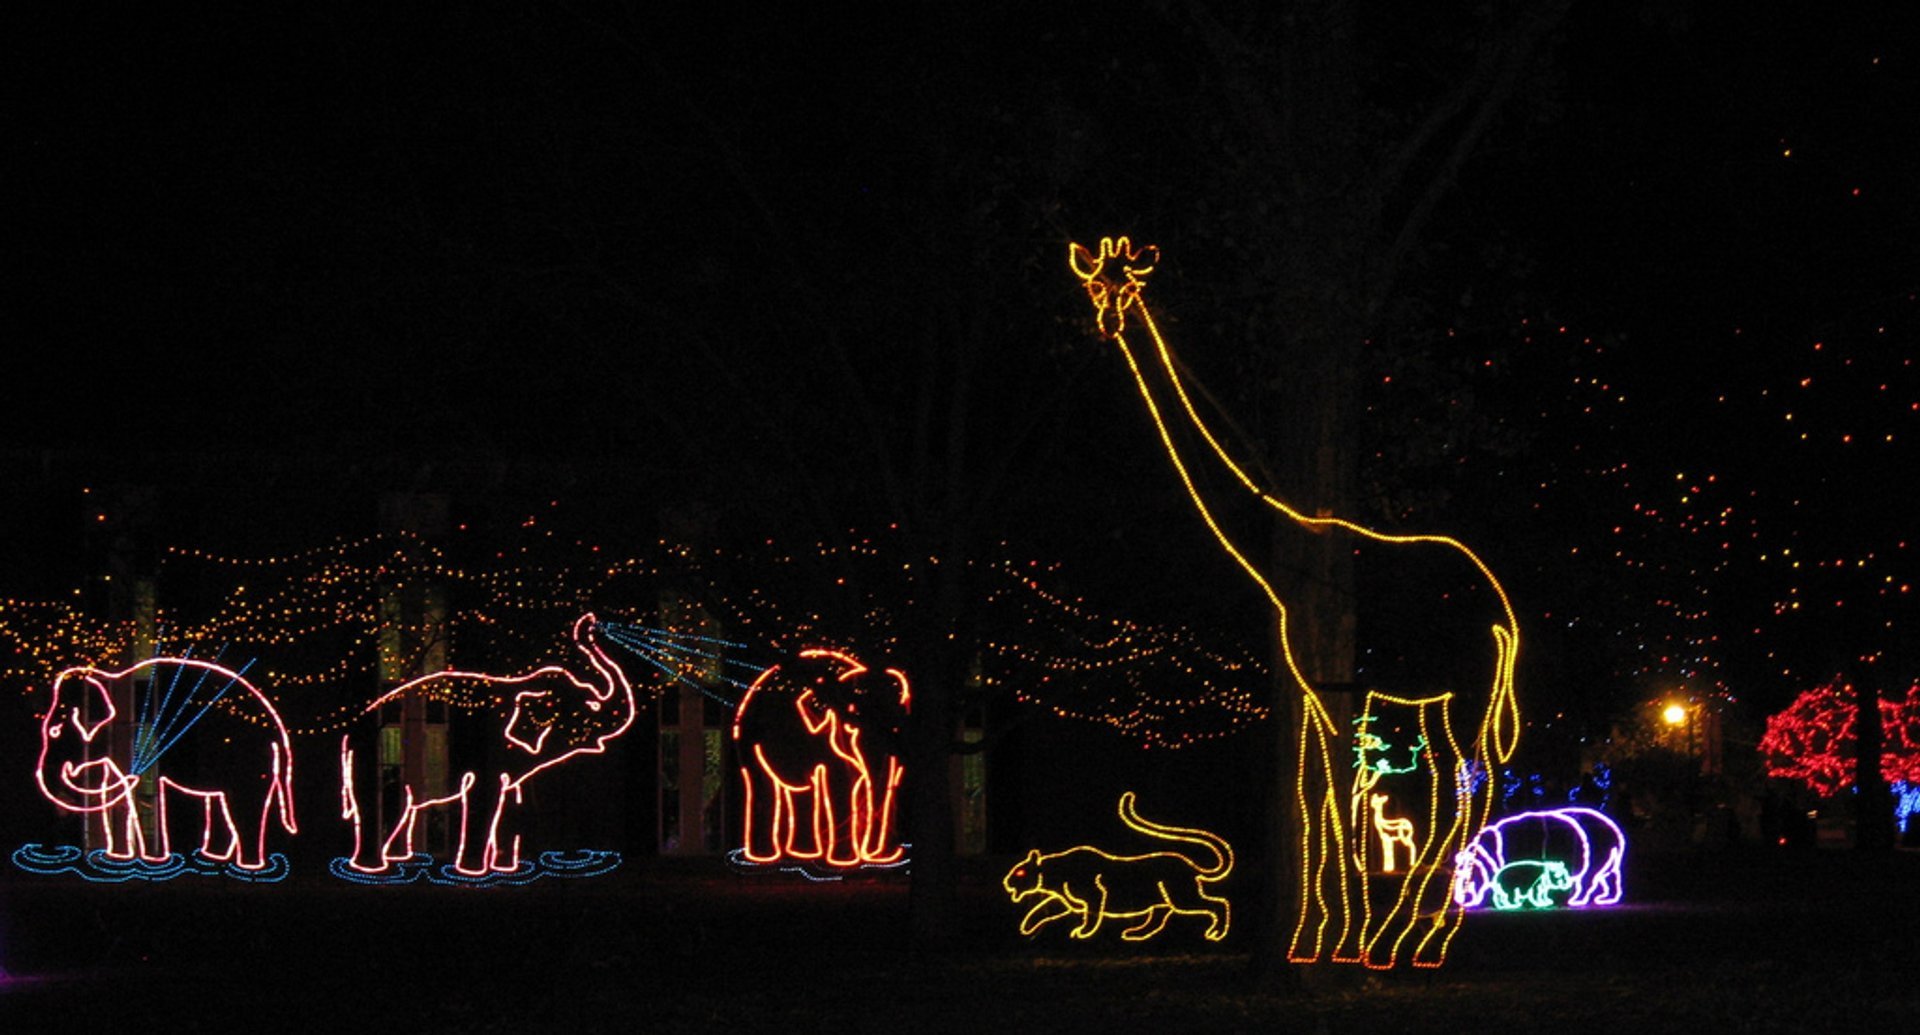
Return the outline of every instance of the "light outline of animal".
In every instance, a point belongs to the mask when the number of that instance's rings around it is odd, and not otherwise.
[[[1455,902],[1464,908],[1480,908],[1492,894],[1497,909],[1514,908],[1499,904],[1498,876],[1517,862],[1558,863],[1568,875],[1570,891],[1566,905],[1570,908],[1613,905],[1622,900],[1624,891],[1622,873],[1627,841],[1617,822],[1599,810],[1583,806],[1569,806],[1516,813],[1484,826],[1456,856],[1452,892]],[[1587,865],[1576,875],[1564,860],[1543,858],[1506,859],[1506,835],[1509,828],[1531,822],[1554,822],[1573,832]],[[1607,848],[1605,858],[1595,868],[1593,840],[1582,820],[1598,822],[1610,832],[1613,844]]]
[[[770,853],[754,851],[755,781],[745,762],[740,766],[744,792],[741,858],[756,865],[770,865],[792,860],[840,869],[896,866],[905,856],[905,846],[893,837],[895,797],[905,771],[898,758],[890,755],[884,788],[876,805],[873,770],[860,743],[862,727],[843,716],[838,708],[822,707],[815,713],[816,696],[811,688],[794,696],[793,704],[804,730],[827,743],[830,753],[855,773],[848,795],[850,853],[841,852],[827,766],[831,759],[824,757],[808,770],[807,783],[794,784],[782,779],[760,743],[744,745],[741,726],[751,700],[763,691],[782,668],[776,664],[760,672],[736,706],[730,737],[755,762],[770,786],[777,788],[768,822]],[[800,659],[829,659],[844,666],[836,680],[846,684],[872,671],[848,651],[816,646],[798,651]],[[796,793],[810,796],[809,829],[813,837],[812,848],[795,848],[799,824],[794,801]],[[907,675],[898,668],[886,667],[881,671],[895,680],[900,689],[896,704],[905,712],[910,711],[912,693]]]
[[[1424,727],[1414,743],[1409,748],[1409,764],[1396,768],[1385,755],[1394,746],[1371,729],[1378,716],[1371,713],[1371,694],[1368,710],[1354,719],[1355,788],[1352,795],[1353,829],[1358,831],[1370,825],[1381,840],[1382,872],[1391,873],[1396,871],[1395,844],[1404,845],[1411,861],[1420,858],[1420,848],[1414,841],[1414,822],[1406,817],[1390,818],[1383,813],[1392,796],[1371,793],[1382,777],[1411,774],[1420,770],[1420,757],[1429,751],[1430,745]],[[1367,868],[1367,854],[1364,849],[1364,835],[1356,835],[1354,860],[1357,870],[1364,874]],[[1369,816],[1364,822],[1360,816],[1362,800],[1368,803]],[[1369,755],[1377,751],[1381,757],[1370,762]],[[1409,703],[1390,698],[1396,703]]]
[[[1371,731],[1371,724],[1377,717],[1370,714],[1364,714],[1354,719],[1356,729],[1354,749],[1356,769],[1366,769],[1378,776],[1407,774],[1418,770],[1420,756],[1430,748],[1426,735],[1422,733],[1409,748],[1409,763],[1403,767],[1394,767],[1386,756],[1386,752],[1392,748],[1391,743]],[[1379,752],[1380,756],[1369,765],[1367,759],[1369,752]]]
[[[1195,407],[1171,353],[1142,297],[1144,279],[1158,264],[1159,252],[1154,246],[1135,247],[1128,237],[1102,237],[1097,252],[1075,242],[1069,243],[1069,265],[1088,292],[1100,331],[1119,345],[1165,449],[1192,502],[1220,546],[1258,586],[1276,614],[1284,664],[1304,702],[1296,778],[1296,807],[1302,824],[1300,914],[1287,958],[1300,964],[1318,961],[1327,944],[1327,924],[1333,913],[1325,893],[1326,866],[1334,865],[1341,928],[1333,944],[1344,944],[1351,925],[1354,878],[1347,873],[1342,825],[1328,740],[1335,724],[1298,662],[1288,632],[1289,611],[1273,585],[1221,527],[1187,467],[1126,332],[1128,313],[1137,313],[1186,418],[1237,483],[1264,504],[1309,531],[1340,529],[1383,544],[1430,543],[1452,548],[1471,562],[1493,589],[1506,620],[1490,626],[1495,655],[1491,687],[1476,738],[1475,757],[1507,762],[1516,750],[1520,726],[1513,678],[1520,641],[1518,622],[1504,588],[1485,562],[1461,541],[1444,535],[1383,533],[1339,517],[1307,515],[1269,493],[1232,458]],[[1440,967],[1461,916],[1454,910],[1453,923],[1431,923],[1415,947],[1414,967]],[[1405,937],[1421,919],[1409,914],[1403,934],[1394,940],[1384,961],[1368,956],[1335,962],[1360,962],[1372,969],[1391,969]],[[1324,795],[1318,804],[1307,800],[1306,760],[1310,752],[1321,761]],[[1308,933],[1308,921],[1316,912],[1320,919]],[[1491,808],[1490,796],[1478,809],[1483,814]],[[1436,949],[1428,950],[1436,933],[1442,936]],[[1120,266],[1119,278],[1107,272],[1112,265]],[[1445,905],[1435,912],[1444,922]]]
[[[1564,863],[1551,860],[1522,859],[1511,862],[1500,868],[1490,885],[1496,909],[1507,911],[1525,908],[1546,909],[1554,908],[1552,893],[1572,888],[1573,881]],[[1527,870],[1538,870],[1532,880],[1510,892],[1507,877],[1514,872]]]
[[[1205,885],[1224,881],[1232,872],[1235,860],[1230,844],[1216,834],[1197,828],[1172,826],[1145,820],[1136,813],[1136,794],[1130,790],[1119,797],[1118,814],[1123,823],[1136,832],[1159,839],[1192,843],[1206,848],[1216,856],[1213,867],[1201,867],[1183,852],[1163,850],[1124,856],[1085,844],[1045,854],[1034,848],[1003,877],[1002,886],[1016,905],[1036,896],[1042,896],[1022,917],[1018,933],[1031,938],[1044,926],[1074,915],[1080,920],[1069,932],[1069,937],[1080,940],[1094,937],[1107,919],[1141,919],[1121,932],[1124,941],[1145,941],[1161,933],[1174,915],[1195,915],[1209,918],[1205,939],[1217,942],[1228,936],[1231,920],[1231,900],[1208,894]],[[1154,881],[1160,900],[1143,908],[1111,912],[1107,907],[1110,892],[1104,872],[1094,877],[1092,889],[1071,887],[1066,881],[1049,887],[1043,868],[1050,862],[1073,857],[1092,857],[1118,866],[1176,859],[1193,870],[1194,893],[1201,901],[1219,906],[1218,912],[1204,906],[1182,906],[1164,880]]]
[[[572,627],[571,639],[605,687],[595,686],[560,665],[547,665],[519,675],[504,676],[450,669],[424,675],[400,684],[372,701],[361,714],[374,715],[382,705],[440,681],[469,680],[504,687],[555,681],[587,695],[584,704],[591,714],[625,705],[625,714],[611,731],[594,734],[590,743],[541,760],[520,773],[497,773],[498,789],[476,865],[469,865],[468,847],[472,833],[472,795],[479,782],[477,771],[462,772],[454,792],[439,797],[417,797],[414,786],[403,785],[400,815],[380,842],[378,866],[361,862],[368,845],[353,775],[352,734],[344,734],[340,743],[342,816],[353,823],[354,849],[346,865],[359,873],[377,875],[390,873],[416,856],[415,840],[419,816],[428,809],[452,805],[458,812],[458,831],[452,871],[467,878],[521,871],[521,836],[516,832],[505,846],[500,843],[500,827],[510,804],[522,804],[525,783],[539,773],[582,755],[604,753],[609,742],[624,734],[633,724],[637,707],[633,689],[622,668],[598,644],[594,634],[595,614],[581,614]],[[509,747],[538,758],[553,731],[553,721],[527,717],[530,704],[547,700],[554,691],[543,688],[518,690],[503,736]],[[529,722],[539,731],[529,736],[521,730]]]
[[[293,794],[293,750],[286,726],[269,698],[236,670],[202,659],[160,656],[112,672],[89,664],[70,667],[56,674],[47,713],[42,718],[40,751],[34,775],[42,796],[64,811],[103,814],[107,859],[164,865],[173,856],[169,798],[176,793],[199,799],[202,811],[201,838],[196,854],[210,862],[225,863],[245,871],[263,871],[268,865],[266,846],[270,815],[277,812],[283,830],[290,835],[299,833]],[[95,804],[75,806],[62,802],[47,784],[46,767],[53,740],[63,739],[69,726],[87,746],[119,715],[107,685],[161,665],[197,671],[227,680],[220,697],[237,685],[268,715],[274,735],[269,742],[268,786],[257,825],[252,831],[254,858],[248,859],[241,827],[234,820],[228,790],[195,788],[162,774],[155,782],[155,850],[150,852],[138,818],[134,794],[146,769],[201,716],[193,718],[135,772],[128,773],[109,755],[76,765],[68,760],[60,764],[59,784],[82,800],[99,799]],[[75,704],[61,716],[62,687],[71,679],[83,680],[104,707],[105,715],[89,725]],[[75,780],[90,769],[99,772],[99,781],[89,787]],[[214,838],[224,832],[228,847],[215,852]],[[218,703],[218,696],[204,705],[202,713]]]
[[[1414,824],[1411,819],[1385,817],[1384,810],[1390,798],[1388,794],[1371,794],[1370,799],[1372,825],[1381,840],[1382,870],[1388,874],[1396,871],[1396,857],[1395,844],[1405,848],[1410,863],[1419,857],[1419,849],[1414,840]]]
[[[1388,948],[1388,959],[1396,957],[1404,940],[1422,927],[1417,908],[1433,894],[1451,887],[1450,881],[1433,884],[1441,869],[1437,860],[1454,858],[1454,845],[1467,843],[1472,801],[1470,763],[1465,762],[1450,720],[1451,692],[1413,699],[1369,690],[1356,725],[1382,750],[1393,746],[1373,732],[1377,706],[1411,709],[1418,722],[1416,762],[1402,770],[1388,765],[1367,765],[1367,750],[1356,750],[1356,771],[1352,793],[1354,859],[1362,918],[1357,932],[1345,926],[1332,954],[1336,962],[1368,962],[1376,957],[1382,937],[1393,929],[1392,920],[1404,913],[1407,919]],[[1381,877],[1392,875],[1394,900],[1377,923],[1373,887],[1376,878],[1368,859],[1365,830],[1376,821],[1382,821],[1405,833],[1410,858],[1405,873],[1398,873],[1391,860],[1381,868]],[[1387,795],[1374,793],[1386,776],[1403,777],[1422,771],[1427,776],[1420,794],[1428,806],[1424,824],[1406,816],[1390,819],[1383,816]],[[1428,910],[1430,923],[1415,946],[1417,955],[1434,935],[1457,928],[1463,909],[1444,898],[1438,911]],[[1451,790],[1450,824],[1443,820],[1442,807]],[[1374,803],[1369,816],[1361,818],[1363,800]],[[1436,711],[1441,725],[1436,735],[1429,722]],[[1348,934],[1358,935],[1357,946],[1349,947]],[[1391,851],[1382,831],[1383,854]]]

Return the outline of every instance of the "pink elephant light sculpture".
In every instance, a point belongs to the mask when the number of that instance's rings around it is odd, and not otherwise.
[[[34,775],[41,793],[59,809],[100,816],[109,860],[165,863],[173,856],[173,826],[183,809],[192,813],[199,858],[252,871],[266,867],[268,834],[275,818],[288,835],[297,832],[293,793],[294,758],[289,734],[273,702],[238,672],[211,662],[181,657],[156,657],[116,672],[85,665],[69,668],[55,676],[51,701],[41,720],[41,744]],[[129,746],[110,752],[106,734],[120,714],[116,701],[132,701],[137,694],[142,702]],[[139,819],[137,788],[152,780],[154,812],[151,843]],[[190,737],[194,750],[175,753],[171,750]]]
[[[515,763],[495,772],[466,771],[458,776],[454,791],[436,797],[423,787],[401,786],[399,812],[384,831],[373,820],[372,793],[355,774],[374,753],[356,751],[352,735],[341,737],[341,816],[353,824],[354,848],[341,875],[385,875],[414,859],[419,816],[434,808],[452,809],[458,838],[450,868],[455,875],[470,878],[515,874],[522,869],[522,837],[511,828],[528,782],[540,773],[585,755],[601,754],[633,725],[636,708],[635,692],[623,670],[597,641],[595,616],[590,613],[577,618],[571,634],[591,676],[552,664],[519,675],[503,676],[453,670],[433,673],[397,686],[367,706],[367,714],[409,695],[434,696],[458,685],[480,684],[490,696],[511,695],[512,711],[500,735]]]

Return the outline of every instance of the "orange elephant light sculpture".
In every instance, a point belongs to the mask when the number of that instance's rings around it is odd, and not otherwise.
[[[756,866],[790,863],[835,871],[899,865],[907,854],[895,828],[895,800],[905,770],[899,758],[899,742],[912,700],[906,675],[895,667],[875,671],[844,651],[809,648],[792,661],[769,667],[753,682],[736,707],[731,735],[740,757],[745,794],[743,845],[736,857]]]

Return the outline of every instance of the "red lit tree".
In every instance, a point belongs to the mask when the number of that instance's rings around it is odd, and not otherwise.
[[[1759,746],[1769,775],[1802,781],[1820,795],[1831,795],[1853,784],[1855,768],[1857,707],[1852,687],[1829,684],[1802,692],[1787,709],[1769,718]],[[1920,684],[1915,684],[1902,698],[1880,698],[1883,727],[1882,777],[1889,782],[1920,783]]]

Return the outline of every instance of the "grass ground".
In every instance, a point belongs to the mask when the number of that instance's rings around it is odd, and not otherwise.
[[[283,885],[255,886],[209,878],[108,887],[12,872],[0,878],[0,1032],[130,1026],[149,1031],[582,1032],[612,1031],[1061,1032],[1920,1031],[1920,855],[1749,851],[1643,859],[1628,881],[1629,905],[1601,911],[1473,916],[1442,971],[1369,976],[1344,968],[1304,989],[1253,988],[1243,953],[1190,938],[1162,949],[1014,936],[1017,911],[1002,896],[991,864],[968,879],[959,951],[935,961],[905,952],[906,895],[903,881],[817,885],[727,873],[717,864],[629,863],[608,877],[485,890],[424,886],[365,888],[298,872]]]

